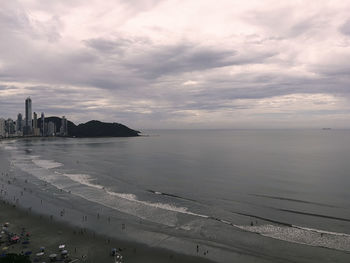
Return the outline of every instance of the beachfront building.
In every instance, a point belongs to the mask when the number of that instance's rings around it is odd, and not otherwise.
[[[5,119],[1,118],[0,119],[0,138],[4,138],[6,134],[5,131]]]
[[[24,134],[27,135],[32,135],[32,102],[30,97],[28,97],[25,101],[25,121]]]
[[[55,136],[56,132],[56,127],[55,123],[50,121],[49,123],[48,121],[47,128],[47,136]]]
[[[68,134],[68,129],[67,118],[66,120],[65,116],[62,116],[61,122],[60,135],[61,136],[67,136]]]
[[[45,121],[45,116],[43,111],[41,114],[41,136],[46,136]]]
[[[36,112],[34,112],[33,115],[33,135],[36,136],[40,136],[40,128],[38,128],[38,121]]]
[[[9,119],[5,121],[5,137],[11,137],[16,136],[16,128],[15,124],[13,120],[9,118]]]
[[[17,117],[16,126],[16,130],[17,136],[23,136],[23,121],[22,114],[20,113],[18,113]]]

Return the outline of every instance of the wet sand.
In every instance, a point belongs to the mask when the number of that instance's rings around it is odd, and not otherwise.
[[[0,254],[5,253],[24,253],[28,251],[32,251],[31,258],[33,262],[36,258],[36,253],[40,252],[40,247],[45,247],[45,255],[41,257],[39,262],[49,262],[48,256],[54,253],[60,255],[59,245],[65,244],[70,258],[76,262],[115,262],[114,257],[110,255],[113,248],[117,248],[119,252],[123,257],[123,262],[200,262],[213,262],[201,257],[197,257],[180,254],[163,248],[151,247],[140,243],[123,240],[118,240],[102,235],[97,234],[89,229],[73,226],[46,216],[15,205],[15,202],[9,202],[2,197],[6,191],[6,174],[10,169],[10,164],[5,151],[0,151],[0,173],[2,173],[0,203],[0,226],[2,227],[5,222],[9,222],[8,231],[20,235],[24,227],[26,232],[30,233],[29,244],[22,244],[24,238],[16,244],[9,246],[4,241],[0,244]],[[2,241],[6,240],[6,235],[3,234]],[[8,247],[7,251],[2,249]]]
[[[134,243],[111,239],[103,236],[97,235],[90,231],[72,227],[45,217],[24,211],[4,201],[0,201],[0,224],[2,225],[6,222],[10,223],[8,230],[19,235],[25,227],[25,233],[30,233],[29,244],[22,245],[21,242],[10,246],[6,253],[19,253],[28,251],[32,251],[31,260],[35,259],[35,254],[39,252],[40,247],[45,247],[45,256],[41,257],[48,262],[48,255],[53,253],[60,254],[58,247],[62,244],[65,244],[71,259],[78,259],[78,262],[114,262],[114,258],[110,255],[112,248],[120,249],[125,262],[212,262],[202,258],[183,255],[179,254],[163,249],[151,248],[141,244]],[[1,249],[7,245],[3,243],[0,248]],[[2,240],[5,240],[4,235]]]

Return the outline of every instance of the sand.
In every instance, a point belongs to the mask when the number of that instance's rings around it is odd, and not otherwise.
[[[26,245],[20,243],[9,246],[7,253],[19,253],[28,251],[32,251],[31,259],[34,260],[36,253],[40,252],[40,247],[45,247],[45,254],[40,262],[49,262],[48,255],[53,253],[60,254],[59,245],[65,244],[71,259],[79,259],[75,262],[114,262],[114,257],[110,255],[112,248],[122,249],[120,252],[123,257],[123,262],[211,262],[202,258],[183,255],[172,252],[164,249],[152,248],[140,244],[111,239],[97,235],[89,231],[71,227],[60,222],[55,221],[45,217],[24,211],[6,202],[0,201],[0,224],[4,225],[5,221],[10,223],[8,230],[15,233],[20,234],[25,227],[25,233],[30,233],[29,239],[30,243]],[[1,249],[7,245],[3,243],[0,248]]]
[[[0,226],[2,227],[4,223],[9,222],[8,232],[9,231],[20,235],[24,227],[26,232],[30,233],[29,244],[22,244],[24,237],[16,244],[8,246],[4,241],[0,245],[0,254],[5,253],[24,253],[28,251],[32,252],[30,257],[33,262],[50,262],[48,256],[53,253],[60,255],[59,245],[65,244],[69,254],[69,258],[75,262],[115,262],[114,257],[110,255],[113,248],[117,248],[119,252],[123,257],[123,262],[186,262],[213,262],[201,257],[197,257],[180,254],[163,248],[151,247],[140,243],[123,240],[118,240],[105,236],[96,234],[91,230],[75,226],[53,219],[46,215],[33,212],[19,206],[14,205],[15,202],[10,203],[3,198],[4,192],[0,195]],[[6,192],[7,183],[5,174],[10,171],[10,165],[6,151],[0,150],[0,173],[5,173],[1,175],[1,189]],[[40,258],[35,256],[40,251],[40,247],[45,247],[45,255]],[[3,234],[2,241],[7,237]],[[7,246],[7,250],[2,249]]]

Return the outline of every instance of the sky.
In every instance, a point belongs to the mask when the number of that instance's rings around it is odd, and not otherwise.
[[[350,1],[346,0],[243,0],[71,0],[67,1],[27,0],[0,0],[0,117],[16,119],[18,112],[24,113],[24,101],[29,95],[33,102],[33,111],[44,112],[46,116],[65,116],[77,124],[93,119],[110,122],[119,122],[136,129],[156,129],[269,128],[350,128]]]

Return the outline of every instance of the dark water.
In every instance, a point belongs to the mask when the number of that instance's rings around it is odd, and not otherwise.
[[[157,233],[178,240],[158,245],[194,254],[188,247],[190,243],[202,242],[205,246],[215,250],[210,257],[216,261],[230,262],[231,252],[250,256],[242,260],[255,262],[257,258],[268,261],[285,262],[300,254],[306,262],[312,262],[315,252],[329,256],[329,260],[350,260],[350,131],[323,130],[275,131],[238,130],[232,131],[163,131],[146,131],[152,136],[133,138],[70,139],[66,138],[5,141],[1,145],[11,155],[13,173],[19,178],[26,178],[36,189],[37,195],[54,204],[56,199],[66,202],[72,210],[78,210],[90,214],[107,208],[110,215],[122,214],[131,226],[127,237],[147,243]],[[287,249],[285,253],[277,252],[281,249]],[[295,262],[302,262],[297,257]],[[92,224],[91,228],[99,228]],[[225,255],[219,251],[225,250]]]

